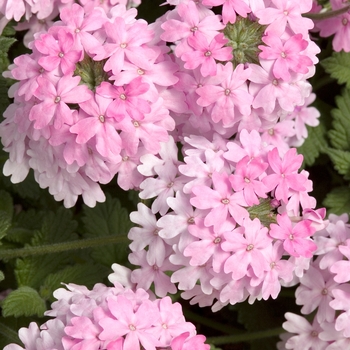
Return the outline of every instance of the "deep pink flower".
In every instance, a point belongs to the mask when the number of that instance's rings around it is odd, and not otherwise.
[[[221,61],[229,61],[232,57],[232,52],[231,48],[227,47],[223,47],[228,41],[221,33],[215,36],[209,43],[206,37],[200,32],[196,32],[195,35],[188,38],[188,43],[193,49],[193,51],[185,52],[181,57],[182,60],[186,62],[183,66],[187,69],[194,69],[201,65],[200,71],[204,77],[209,76],[213,76],[217,73],[216,60]]]
[[[277,224],[270,224],[270,236],[274,238],[279,239],[283,241],[283,246],[287,253],[293,256],[297,257],[301,256],[309,258],[312,257],[317,248],[316,244],[308,238],[314,233],[314,229],[311,226],[311,222],[307,220],[300,221],[295,225],[293,226],[291,221],[287,214],[277,215]]]
[[[104,82],[96,88],[96,93],[104,97],[114,99],[112,103],[109,106],[110,113],[114,113],[116,116],[116,120],[121,120],[120,116],[128,117],[130,119],[143,120],[145,113],[149,113],[151,109],[149,102],[143,98],[143,94],[147,92],[149,88],[149,84],[142,82],[142,78],[140,77],[133,80],[128,84],[125,87],[113,85],[107,82]]]
[[[50,34],[41,34],[40,39],[35,41],[35,46],[38,51],[45,55],[39,59],[38,63],[48,71],[51,71],[60,65],[60,67],[64,75],[66,75],[74,72],[75,68],[75,65],[79,60],[81,56],[81,51],[77,50],[72,50],[74,43],[74,38],[72,34],[64,29],[60,29],[57,33],[57,38]]]
[[[67,104],[72,103],[80,103],[86,101],[91,98],[92,94],[86,85],[79,85],[80,80],[79,76],[72,77],[68,75],[64,75],[59,81],[56,87],[47,79],[42,77],[38,77],[37,81],[39,85],[33,95],[41,102],[33,106],[30,112],[29,117],[30,120],[35,121],[34,128],[41,129],[47,126],[53,121],[53,124],[56,129],[60,129],[64,123],[71,125],[73,124],[72,111]]]
[[[237,191],[243,191],[244,198],[249,206],[253,206],[255,204],[259,204],[259,198],[266,198],[268,190],[264,184],[259,178],[267,168],[268,164],[255,159],[251,159],[247,156],[237,163],[235,171],[230,177],[230,181],[234,190]]]
[[[244,218],[247,218],[249,215],[248,211],[243,207],[247,205],[241,194],[233,192],[227,173],[221,173],[214,172],[212,175],[213,185],[213,189],[206,186],[193,186],[192,191],[195,196],[190,200],[191,204],[200,209],[211,209],[209,213],[206,217],[204,223],[207,226],[214,225],[214,228],[220,227],[227,218],[229,212],[235,221],[241,224]]]
[[[154,34],[148,27],[147,23],[143,22],[138,22],[128,25],[122,17],[116,17],[113,23],[107,22],[104,25],[107,37],[106,43],[91,50],[92,53],[95,54],[94,60],[100,61],[100,60],[108,58],[107,62],[105,63],[104,70],[113,72],[113,74],[118,74],[122,69],[125,59],[141,68],[148,69],[149,67],[148,58],[150,54],[153,55],[153,51],[143,45],[152,40]]]
[[[214,122],[217,123],[222,120],[223,124],[228,127],[233,125],[240,117],[235,117],[235,109],[238,109],[243,115],[249,115],[251,111],[251,106],[253,98],[248,92],[247,85],[246,83],[251,73],[250,67],[245,69],[243,64],[239,65],[234,69],[232,63],[228,62],[225,66],[222,67],[222,71],[220,75],[221,79],[214,85],[210,84],[198,88],[196,91],[200,97],[197,102],[200,106],[207,107],[212,107],[211,116]]]
[[[313,65],[311,58],[306,55],[299,54],[307,48],[308,42],[304,40],[302,34],[298,34],[291,36],[288,40],[283,43],[280,37],[271,32],[261,39],[269,46],[260,45],[259,48],[262,52],[258,55],[263,59],[274,60],[273,73],[277,79],[281,78],[286,81],[290,81],[291,77],[289,70],[297,73],[301,73],[305,74],[309,71],[308,67]]]
[[[288,191],[290,188],[297,191],[304,191],[305,189],[304,184],[307,179],[304,175],[297,173],[297,170],[301,167],[303,156],[296,154],[296,149],[290,149],[285,155],[282,160],[278,154],[278,150],[279,149],[275,148],[268,153],[268,160],[271,168],[274,173],[263,178],[262,180],[269,190],[276,188],[275,193],[275,197],[279,200],[283,200],[286,204],[288,201],[289,193]]]

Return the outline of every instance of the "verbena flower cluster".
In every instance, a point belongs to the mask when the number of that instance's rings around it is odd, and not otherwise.
[[[313,262],[300,280],[300,284],[296,291],[296,304],[302,305],[301,312],[306,315],[314,314],[312,324],[304,317],[290,313],[286,314],[287,321],[282,325],[289,333],[283,334],[284,341],[279,344],[279,349],[294,349],[327,350],[347,349],[350,345],[350,278],[349,274],[350,258],[350,228],[348,215],[337,216],[332,213],[329,217],[329,223],[326,228],[316,233],[314,238],[318,247],[315,253],[317,257]]]
[[[235,142],[225,140],[216,133],[212,140],[199,136],[185,138],[183,146],[185,155],[184,162],[177,161],[177,149],[174,142],[170,141],[163,152],[164,158],[141,156],[145,166],[139,169],[145,175],[152,175],[141,183],[140,198],[145,199],[156,197],[150,209],[140,202],[137,212],[131,213],[131,220],[140,227],[131,228],[128,237],[132,240],[129,261],[141,267],[131,272],[131,279],[138,287],[147,289],[154,283],[156,295],[162,296],[176,291],[175,282],[183,292],[181,296],[203,306],[207,306],[218,300],[213,309],[218,309],[229,303],[233,304],[246,300],[276,298],[283,284],[288,284],[297,276],[301,277],[317,248],[311,237],[316,231],[323,228],[324,209],[314,210],[317,201],[307,193],[313,189],[306,170],[298,173],[303,158],[292,149],[281,155],[275,146],[265,144],[257,131],[248,132],[244,129]]]
[[[319,49],[308,34],[315,24],[303,14],[320,11],[311,0],[167,0],[174,7],[152,24],[137,18],[136,2],[122,1],[81,1],[77,3],[62,0],[54,3],[45,16],[36,6],[41,2],[17,1],[23,6],[16,9],[8,2],[0,8],[4,21],[25,15],[27,20],[55,17],[59,11],[60,19],[43,30],[38,28],[28,44],[32,52],[18,57],[5,75],[18,81],[9,92],[14,101],[6,110],[0,128],[0,136],[5,150],[10,154],[3,171],[14,183],[21,182],[32,168],[37,182],[67,207],[73,207],[80,194],[89,207],[106,199],[99,185],[109,183],[116,175],[119,186],[124,190],[135,189],[143,201],[129,217],[138,226],[131,229],[128,236],[131,240],[129,262],[139,267],[129,273],[134,290],[98,285],[91,292],[83,287],[68,285],[69,292],[60,288],[55,294],[59,300],[47,315],[56,317],[40,328],[33,324],[19,333],[27,349],[140,349],[209,349],[201,336],[195,336],[193,326],[185,322],[178,307],[166,295],[181,290],[183,299],[218,310],[228,304],[278,297],[282,285],[290,286],[300,282],[297,292],[297,303],[304,305],[303,312],[310,313],[320,305],[316,319],[319,327],[326,324],[345,336],[347,308],[341,293],[348,288],[338,287],[338,300],[334,297],[332,281],[348,285],[341,272],[334,279],[323,277],[330,283],[320,293],[335,300],[328,304],[313,297],[311,306],[305,301],[317,284],[313,281],[323,274],[318,266],[330,274],[347,268],[331,269],[349,253],[330,237],[333,225],[342,225],[332,219],[328,228],[324,209],[316,209],[316,201],[311,195],[312,183],[306,170],[300,171],[303,159],[294,148],[302,144],[307,135],[306,125],[318,126],[319,111],[309,105],[316,99],[308,79],[314,75]],[[348,49],[345,38],[348,21],[344,16],[341,29],[327,30],[333,26],[317,24],[321,36],[335,34],[335,49]],[[336,339],[323,339],[308,332],[316,344],[314,349],[335,349]],[[306,337],[291,336],[284,342],[287,349],[297,348]],[[293,333],[300,317],[287,314],[286,330]],[[145,291],[152,287],[161,300],[152,302]],[[114,282],[118,281],[119,267],[114,266],[116,272],[109,277]],[[20,346],[10,345],[5,350],[18,350]],[[334,310],[344,311],[337,319]],[[312,262],[315,253],[321,256]]]
[[[49,28],[48,33],[36,33],[36,39],[31,43],[32,53],[17,57],[8,76],[20,81],[10,90],[15,102],[4,112],[5,119],[0,128],[0,134],[5,148],[10,154],[10,159],[5,163],[4,173],[11,176],[12,182],[20,182],[26,177],[30,168],[34,169],[35,178],[42,188],[47,188],[56,200],[63,200],[66,207],[74,206],[78,196],[82,195],[85,203],[91,206],[106,199],[98,184],[109,183],[118,172],[118,184],[125,190],[138,186],[142,178],[139,174],[130,176],[136,169],[139,157],[145,153],[158,154],[161,142],[168,141],[168,131],[174,129],[175,124],[169,113],[166,102],[161,96],[161,90],[179,81],[173,74],[178,68],[165,53],[164,46],[156,44],[153,31],[145,21],[135,19],[136,9],[126,10],[124,5],[116,5],[107,14],[99,7],[74,5],[62,9],[60,14],[61,20]]]
[[[7,345],[3,350],[46,350],[50,349],[61,350],[96,350],[100,349],[113,350],[188,350],[192,349],[201,350],[209,350],[209,345],[204,344],[205,336],[197,335],[193,324],[185,321],[180,303],[172,303],[170,297],[159,299],[152,298],[145,290],[125,288],[116,281],[114,287],[108,287],[102,284],[96,284],[91,291],[84,286],[69,284],[65,287],[57,290],[53,293],[57,301],[52,304],[52,310],[47,311],[46,315],[52,318],[39,327],[34,321],[26,328],[20,328],[19,336],[25,347],[14,344]]]

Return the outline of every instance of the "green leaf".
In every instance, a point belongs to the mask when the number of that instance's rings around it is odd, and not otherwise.
[[[39,257],[28,257],[16,260],[15,275],[19,286],[29,286],[33,288],[39,289],[42,284],[42,281],[46,278],[48,274],[53,273],[59,270],[68,262],[71,257],[69,252],[62,253],[51,255],[43,255]],[[77,222],[72,219],[72,212],[62,207],[55,213],[51,212],[46,212],[42,222],[40,230],[36,230],[30,242],[30,245],[35,246],[50,243],[50,244],[69,241],[77,239],[77,235],[73,232],[77,229]]]
[[[11,226],[11,218],[10,218],[8,213],[4,211],[0,210],[0,245],[1,243],[1,239],[6,235],[8,230]]]
[[[331,159],[334,165],[335,170],[337,170],[339,174],[344,175],[345,178],[348,179],[350,178],[350,151],[347,151],[330,148],[327,148],[327,153]]]
[[[337,109],[333,109],[331,113],[333,117],[333,130],[330,130],[328,134],[330,138],[331,143],[334,148],[344,150],[350,150],[350,90],[344,89],[341,96],[337,96],[336,99]]]
[[[333,52],[332,56],[325,59],[320,63],[324,68],[327,73],[331,75],[331,77],[337,79],[338,83],[342,84],[346,83],[347,88],[350,88],[350,53],[342,51],[340,52]]]
[[[298,148],[298,152],[304,156],[304,160],[305,164],[309,166],[313,165],[315,161],[318,157],[320,153],[324,152],[327,145],[327,142],[325,138],[325,126],[321,123],[315,127],[311,127],[307,126],[308,136],[305,140],[303,144]]]
[[[74,220],[72,220],[72,211],[62,207],[60,207],[55,213],[51,212],[46,213],[40,230],[41,236],[35,244],[50,243],[62,242],[67,241],[74,240],[78,238],[77,234],[75,232],[77,228],[77,222]]]
[[[21,259],[16,259],[15,272],[16,279],[19,286],[29,286],[36,289],[39,289],[45,279],[49,274],[59,270],[68,262],[70,256],[69,253],[59,253],[61,254],[49,255],[45,255],[38,257],[29,257]]]
[[[49,300],[53,302],[55,299],[52,294],[54,290],[60,288],[62,283],[68,284],[69,283],[73,283],[86,286],[87,288],[91,288],[97,281],[102,282],[101,276],[107,276],[109,269],[106,268],[99,265],[94,265],[91,263],[87,263],[85,264],[78,264],[73,266],[69,266],[57,272],[48,275],[45,279],[40,289],[40,294],[44,299]]]
[[[84,205],[84,213],[83,220],[86,232],[85,237],[91,237],[111,235],[126,236],[132,226],[131,221],[130,223],[128,212],[123,208],[122,208],[119,200],[107,194],[106,202],[98,204],[95,208],[90,208]],[[92,253],[92,257],[98,262],[102,264],[110,267],[114,262],[123,264],[127,261],[127,257],[129,253],[128,244],[127,242],[122,244],[117,244],[95,248]]]
[[[0,39],[0,71],[1,73],[6,69],[9,64],[8,56],[8,52],[11,46],[16,40],[17,39],[13,38],[1,36]]]
[[[0,272],[0,281],[4,280],[5,278],[4,274],[1,270]]]
[[[337,215],[340,215],[344,213],[350,213],[350,187],[344,186],[340,187],[338,187],[329,192],[323,202],[323,205],[327,207],[329,211],[329,212],[333,213]]]
[[[46,305],[45,301],[41,298],[38,292],[34,289],[27,286],[23,286],[11,292],[5,299],[2,304],[2,313],[4,317],[13,316],[17,317],[24,316],[30,316],[37,315],[41,318],[46,310]]]

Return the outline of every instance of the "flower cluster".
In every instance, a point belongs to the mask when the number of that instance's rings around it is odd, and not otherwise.
[[[241,130],[257,130],[267,138],[274,140],[276,147],[286,149],[292,146],[299,146],[307,135],[305,124],[316,126],[319,113],[314,109],[307,107],[315,98],[311,91],[311,86],[306,79],[313,75],[319,49],[309,37],[309,31],[313,26],[313,22],[301,15],[311,10],[312,1],[276,1],[205,0],[201,1],[177,1],[178,5],[158,20],[161,29],[160,38],[167,42],[172,42],[175,59],[180,68],[178,75],[180,81],[174,86],[184,94],[189,108],[186,119],[182,119],[182,131],[191,134],[198,134],[198,129],[203,133],[213,130],[228,137]]]
[[[73,5],[62,9],[60,14],[61,20],[44,33],[38,33],[31,46],[33,52],[16,58],[7,76],[20,81],[10,90],[14,101],[4,113],[5,119],[0,126],[0,134],[5,150],[11,154],[4,168],[5,175],[12,175],[11,180],[15,183],[22,181],[27,175],[30,168],[34,169],[35,178],[42,188],[48,188],[50,193],[58,200],[63,200],[66,207],[74,206],[78,196],[82,195],[85,203],[93,207],[97,201],[104,201],[105,197],[98,184],[110,182],[117,173],[119,186],[126,190],[138,186],[143,179],[139,173],[134,174],[141,155],[146,153],[157,154],[160,148],[160,142],[168,141],[168,131],[174,129],[175,123],[169,113],[167,96],[162,97],[162,91],[165,87],[174,85],[179,79],[173,75],[177,67],[166,54],[166,46],[157,45],[154,32],[145,21],[136,19],[136,9],[128,9],[123,5],[117,5],[106,14],[101,7]]]
[[[284,342],[280,344],[280,349],[300,349],[324,350],[347,349],[350,345],[350,278],[349,274],[350,258],[350,228],[348,215],[337,216],[331,213],[328,226],[315,234],[314,238],[318,248],[315,254],[317,258],[311,264],[309,268],[300,280],[300,284],[296,290],[296,304],[302,305],[301,312],[306,315],[315,314],[311,325],[304,317],[290,313],[286,314],[287,321],[282,325],[290,334],[284,334]]]
[[[128,258],[130,262],[141,267],[131,272],[131,279],[138,287],[147,289],[154,283],[156,295],[162,296],[177,291],[174,284],[178,282],[178,288],[185,291],[181,296],[203,305],[211,305],[217,299],[215,310],[228,303],[232,304],[243,301],[249,297],[251,302],[257,299],[277,298],[282,284],[290,283],[296,275],[301,277],[316,249],[316,245],[310,236],[323,227],[324,210],[314,210],[317,201],[307,193],[313,189],[306,170],[298,173],[303,158],[292,148],[282,155],[273,145],[264,143],[257,131],[248,132],[243,130],[235,141],[227,141],[217,134],[210,139],[198,136],[184,138],[183,147],[185,155],[184,162],[177,161],[177,149],[173,141],[169,141],[160,154],[165,158],[144,156],[139,171],[149,177],[141,183],[140,197],[145,200],[155,197],[150,210],[146,205],[139,203],[137,212],[131,213],[131,220],[140,226],[132,228],[129,233],[131,253]],[[156,213],[162,215],[157,221]]]
[[[72,6],[76,1],[72,0],[52,0],[48,1],[44,0],[3,0],[0,4],[0,34],[11,19],[20,23],[14,28],[19,31],[26,31],[23,41],[24,45],[28,46],[33,39],[35,34],[47,31],[49,27],[53,25],[55,19],[63,8]],[[93,7],[98,6],[103,8],[107,13],[114,5],[119,4],[124,5],[129,8],[139,5],[142,0],[107,0],[102,2],[98,0],[79,0],[78,2],[83,6],[90,11]]]
[[[3,350],[47,350],[51,349],[62,350],[72,350],[85,349],[96,350],[100,349],[113,350],[187,350],[191,349],[202,350],[209,350],[209,345],[204,344],[205,336],[197,335],[193,324],[185,321],[180,303],[172,303],[170,298],[157,299],[151,298],[147,292],[141,289],[134,290],[124,287],[116,281],[114,287],[108,287],[102,284],[96,284],[91,291],[84,286],[70,284],[66,285],[67,289],[63,288],[57,290],[53,293],[57,301],[52,304],[52,310],[46,312],[47,316],[53,317],[40,327],[33,321],[28,328],[20,328],[19,336],[25,347],[14,344],[7,345]]]

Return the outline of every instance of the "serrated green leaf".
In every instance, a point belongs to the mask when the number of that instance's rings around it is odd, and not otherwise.
[[[119,200],[107,194],[106,202],[100,203],[94,208],[84,207],[84,213],[83,220],[86,232],[85,237],[91,237],[113,235],[119,235],[126,236],[132,226],[131,221],[130,223],[128,212],[123,208],[122,208]],[[98,262],[109,267],[113,262],[124,264],[127,260],[127,255],[129,254],[128,243],[117,244],[99,247],[94,249],[92,253],[93,258]]]
[[[11,226],[11,219],[8,213],[4,211],[0,210],[0,241],[6,234],[8,230]],[[1,245],[1,241],[0,243]]]
[[[330,212],[335,214],[340,215],[344,213],[350,213],[350,188],[345,186],[341,186],[343,187],[338,187],[329,192],[323,202],[323,204],[329,211]]]
[[[16,260],[15,270],[15,274],[18,286],[29,286],[36,289],[39,289],[43,281],[49,274],[59,270],[68,262],[70,257],[69,253],[59,253],[61,254],[49,255],[43,255],[39,257],[29,257],[21,259]]]
[[[43,220],[42,226],[40,230],[42,235],[42,239],[37,242],[37,244],[48,243],[52,243],[68,241],[73,240],[79,238],[75,232],[77,228],[77,222],[72,219],[72,212],[66,208],[60,207],[55,213],[51,212],[46,213]]]
[[[335,170],[337,170],[339,174],[344,175],[347,179],[350,175],[350,151],[347,151],[330,148],[327,148],[326,153],[327,151],[327,153],[331,159],[334,165]]]
[[[55,300],[52,294],[54,290],[60,288],[62,283],[73,283],[86,286],[87,288],[91,288],[95,284],[98,282],[102,282],[101,276],[106,276],[109,270],[109,269],[100,265],[94,265],[91,263],[84,264],[78,264],[73,266],[69,266],[57,272],[50,274],[45,278],[44,282],[40,288],[40,294],[43,298],[52,302]]]
[[[342,51],[340,52],[333,52],[331,57],[329,57],[320,62],[323,67],[324,67],[325,71],[338,81],[339,84],[346,84],[347,88],[350,88],[350,53]]]
[[[38,315],[39,317],[43,316],[43,315],[46,310],[46,304],[44,300],[40,296],[38,292],[34,289],[27,286],[23,286],[11,292],[5,299],[2,304],[2,313],[4,317],[11,316],[19,317],[22,316],[29,316]]]
[[[313,165],[315,161],[318,157],[320,153],[324,152],[327,146],[327,142],[325,138],[325,126],[321,123],[315,127],[311,127],[307,126],[308,136],[305,140],[303,144],[298,148],[298,153],[303,154],[305,164],[309,166]]]
[[[336,98],[337,109],[333,109],[331,113],[333,117],[333,130],[330,130],[328,134],[330,138],[331,143],[334,148],[344,150],[350,150],[350,91],[344,88],[342,95]]]
[[[2,36],[0,36],[0,55],[4,54],[8,55],[7,54],[12,44],[13,45],[17,40],[14,38]]]

